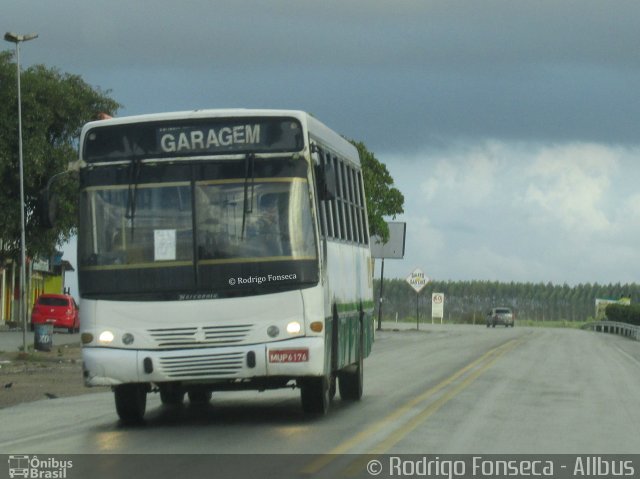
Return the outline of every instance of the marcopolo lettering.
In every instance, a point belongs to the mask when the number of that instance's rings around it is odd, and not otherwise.
[[[166,153],[190,151],[210,151],[222,148],[231,147],[238,145],[255,145],[260,144],[260,139],[261,129],[259,124],[245,124],[247,125],[224,126],[220,128],[179,128],[166,130],[161,132],[159,140],[161,150]]]

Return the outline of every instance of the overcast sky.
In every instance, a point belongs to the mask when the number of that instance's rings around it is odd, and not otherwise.
[[[345,136],[364,142],[388,168],[406,199],[405,214],[395,220],[407,222],[406,259],[386,261],[385,277],[406,277],[416,266],[436,280],[485,280],[566,283],[640,283],[640,2],[620,0],[439,0],[324,0],[318,1],[106,0],[2,0],[0,27],[18,33],[37,32],[41,37],[21,47],[23,65],[39,63],[82,76],[89,84],[111,91],[111,96],[124,105],[119,115],[218,107],[305,109]]]

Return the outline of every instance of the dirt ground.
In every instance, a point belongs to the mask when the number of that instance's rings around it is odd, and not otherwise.
[[[0,408],[4,408],[19,404],[48,398],[65,397],[94,393],[105,392],[106,388],[86,388],[83,383],[82,370],[81,349],[79,345],[64,345],[54,348],[49,352],[33,351],[26,354],[17,352],[8,353],[0,352]]]

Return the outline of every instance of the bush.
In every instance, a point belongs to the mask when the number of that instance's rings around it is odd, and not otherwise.
[[[627,305],[611,304],[606,307],[606,318],[611,321],[621,322],[640,326],[640,305]]]

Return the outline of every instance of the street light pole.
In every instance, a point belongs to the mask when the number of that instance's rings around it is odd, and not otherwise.
[[[26,306],[26,245],[25,222],[24,172],[23,159],[22,124],[21,99],[21,77],[19,47],[20,43],[35,39],[39,36],[34,33],[30,34],[20,35],[11,32],[7,32],[4,37],[7,42],[15,43],[16,47],[17,83],[18,109],[19,154],[20,199],[21,217],[21,258],[20,281],[20,302],[19,309],[20,319],[23,329],[23,353],[27,351],[26,333],[27,329]]]

